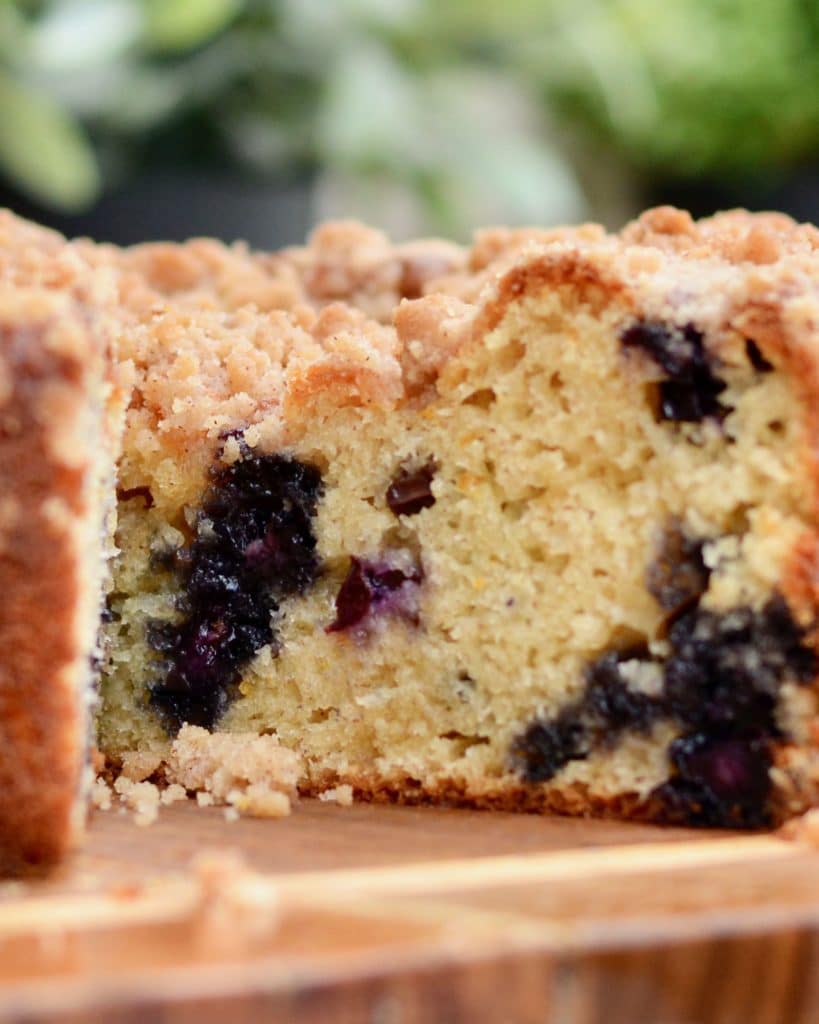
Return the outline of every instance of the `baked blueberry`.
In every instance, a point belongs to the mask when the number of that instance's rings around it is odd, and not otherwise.
[[[546,782],[553,778],[568,762],[586,757],[588,750],[584,725],[574,706],[550,720],[534,720],[515,741],[512,750],[512,763],[526,781],[531,783]]]
[[[698,601],[708,586],[710,572],[703,559],[703,540],[688,536],[679,518],[673,517],[664,529],[658,550],[648,569],[646,576],[647,587],[663,609],[675,615]]]
[[[580,698],[565,708],[554,719],[535,719],[515,741],[512,747],[512,763],[528,782],[547,782],[570,761],[584,758],[594,749],[604,746],[614,746],[624,731],[645,732],[663,713],[663,704],[656,698],[629,686],[625,665],[655,664],[646,648],[640,647],[622,651],[607,651],[588,666],[585,673],[586,685]]]
[[[721,738],[699,733],[681,738],[671,744],[669,755],[676,774],[653,794],[662,801],[668,817],[692,825],[751,828],[764,827],[772,822],[769,805],[770,788],[769,771],[772,763],[768,743],[764,737]]]
[[[387,612],[401,615],[413,622],[417,622],[416,591],[423,578],[421,566],[415,566],[407,571],[384,562],[372,562],[353,557],[347,575],[338,592],[335,602],[336,615],[334,621],[325,628],[327,632],[339,632],[359,626],[370,614]]]
[[[680,327],[653,321],[640,321],[622,332],[620,340],[626,350],[640,349],[662,369],[667,377],[659,382],[659,419],[676,422],[699,422],[709,417],[721,421],[730,410],[717,399],[727,386],[714,372],[713,365],[714,361],[707,353],[703,343],[703,334],[690,323]]]
[[[199,512],[195,540],[171,561],[181,581],[180,622],[150,622],[147,635],[149,644],[162,656],[161,674],[151,687],[150,703],[159,711],[170,732],[187,723],[213,728],[233,697],[242,667],[263,647],[276,642],[274,626],[282,599],[301,593],[317,578],[319,567],[312,521],[321,492],[321,475],[315,467],[283,455],[251,456],[247,453],[238,463],[212,471],[212,485]]]
[[[386,503],[394,514],[411,516],[435,504],[435,498],[430,487],[436,470],[435,463],[431,460],[416,468],[401,467],[388,487],[386,494]]]
[[[689,824],[728,827],[759,827],[770,821],[770,744],[783,736],[777,721],[777,700],[782,683],[810,684],[819,669],[815,652],[806,642],[806,631],[795,621],[784,599],[776,593],[760,610],[742,607],[719,613],[698,607],[699,596],[683,588],[691,607],[672,624],[668,637],[671,653],[661,662],[643,646],[624,651],[606,651],[586,667],[584,693],[552,719],[535,719],[512,744],[512,765],[529,782],[547,782],[570,761],[585,758],[593,751],[615,745],[624,733],[646,733],[656,721],[670,721],[684,730],[668,749],[673,776],[651,794],[665,809],[667,817]],[[633,682],[642,673],[661,674],[659,693],[647,693]],[[661,594],[673,572],[663,569]],[[683,545],[696,552],[696,542],[688,540]],[[675,605],[680,591],[671,585]]]

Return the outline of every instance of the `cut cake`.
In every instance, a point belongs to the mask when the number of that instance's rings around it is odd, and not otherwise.
[[[359,798],[448,802],[736,827],[769,826],[817,801],[817,399],[819,392],[819,232],[777,215],[724,214],[697,224],[679,210],[652,210],[617,236],[595,228],[483,232],[469,252],[441,242],[392,246],[378,233],[352,225],[328,225],[304,248],[264,256],[206,241],[121,251],[79,242],[71,255],[117,280],[120,360],[136,373],[119,476],[119,528],[108,607],[97,743],[114,764],[138,756],[161,777],[174,735],[186,723],[217,732],[272,736],[302,758],[302,792],[350,784]]]

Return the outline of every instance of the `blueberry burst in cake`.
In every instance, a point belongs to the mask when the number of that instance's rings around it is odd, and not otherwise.
[[[679,211],[659,208],[612,237],[598,228],[483,232],[469,251],[435,242],[396,246],[358,225],[327,225],[303,248],[265,256],[203,242],[117,252],[81,246],[82,258],[119,281],[121,360],[136,372],[119,473],[119,517],[97,725],[99,745],[114,764],[144,758],[162,773],[185,726],[231,736],[272,736],[301,759],[302,793],[348,783],[361,798],[433,801],[745,828],[769,826],[819,800],[817,479],[819,364],[819,232],[781,216],[730,213],[697,223]]]

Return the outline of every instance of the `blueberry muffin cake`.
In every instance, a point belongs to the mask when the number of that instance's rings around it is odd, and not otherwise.
[[[605,814],[731,827],[768,826],[816,800],[816,554],[817,232],[779,217],[732,213],[696,224],[681,212],[661,208],[612,237],[598,229],[484,233],[470,252],[430,243],[392,248],[373,232],[347,225],[325,228],[308,247],[272,256],[230,252],[250,268],[209,269],[178,272],[192,249],[149,248],[119,256],[139,323],[125,341],[138,373],[120,470],[119,545],[106,629],[110,650],[98,723],[100,747],[114,760],[136,750],[160,760],[183,723],[217,731],[273,735],[304,759],[303,792],[350,784],[361,797]]]
[[[0,663],[0,872],[43,867],[57,860],[80,834],[89,777],[88,756],[106,560],[111,556],[118,407],[103,317],[66,293],[2,284],[0,288],[0,474],[3,484],[0,506],[0,643],[3,653]]]
[[[118,250],[81,243],[66,247],[91,275],[114,275],[121,364],[135,373],[118,481],[118,547],[107,604],[97,743],[112,761],[162,765],[184,724],[217,733],[272,736],[302,759],[302,792],[352,785],[359,798],[433,801],[737,827],[767,826],[817,801],[817,444],[819,232],[774,215],[725,214],[697,224],[680,211],[659,208],[612,237],[598,228],[482,232],[470,251],[434,241],[393,247],[378,233],[352,224],[326,225],[305,247],[267,256],[206,241]],[[36,280],[60,291],[78,288],[38,269]],[[62,250],[50,235],[30,245]]]

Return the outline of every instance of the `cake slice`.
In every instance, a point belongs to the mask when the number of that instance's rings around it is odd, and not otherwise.
[[[395,251],[322,234],[310,247],[273,257],[243,256],[279,298],[258,303],[218,274],[212,287],[167,269],[191,254],[157,250],[126,254],[119,268],[140,324],[124,341],[139,374],[120,468],[119,545],[106,629],[111,649],[98,724],[99,745],[113,760],[160,765],[185,723],[214,732],[272,736],[303,759],[303,792],[350,784],[360,797],[441,801],[736,827],[771,825],[817,800],[817,399],[819,376],[817,232],[781,217],[728,214],[697,224],[677,210],[651,211],[617,237],[596,229],[484,233],[470,252],[423,264],[414,281]]]
[[[100,658],[98,642],[106,560],[110,556],[115,510],[113,495],[117,434],[117,406],[109,347],[111,338],[102,313],[63,292],[0,283],[0,514],[0,758],[0,872],[42,868],[56,862],[81,834],[88,782],[92,707]]]

